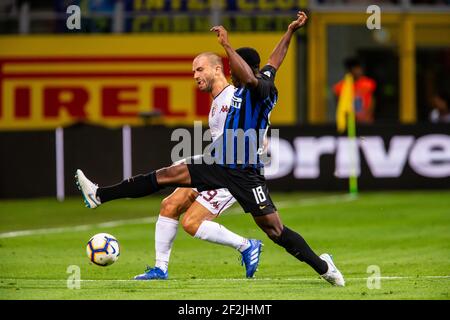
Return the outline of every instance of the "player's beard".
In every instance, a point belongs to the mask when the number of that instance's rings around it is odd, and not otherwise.
[[[212,92],[213,85],[214,81],[214,79],[212,79],[206,80],[205,78],[205,84],[206,86],[204,90],[202,91],[208,92]]]
[[[212,90],[212,86],[213,80],[211,79],[203,79],[200,81],[204,83],[204,87],[202,89],[200,85],[199,83],[198,85],[198,89],[203,92],[211,92]]]

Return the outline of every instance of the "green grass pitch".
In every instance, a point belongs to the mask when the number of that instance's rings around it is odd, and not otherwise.
[[[357,199],[350,198],[344,194],[305,193],[273,194],[273,198],[286,225],[302,234],[316,253],[330,252],[346,279],[346,288],[333,287],[319,278],[309,266],[298,261],[272,242],[257,228],[250,215],[243,214],[237,204],[216,220],[237,233],[249,237],[262,239],[265,245],[256,279],[245,279],[245,271],[238,261],[239,254],[236,250],[192,238],[180,228],[172,252],[168,281],[138,282],[130,279],[144,271],[146,264],[154,265],[154,229],[161,196],[111,202],[95,210],[85,209],[80,197],[60,203],[53,199],[42,199],[22,201],[0,201],[0,299],[252,299],[449,299],[450,283],[450,191],[432,191],[362,193]],[[85,252],[85,245],[92,235],[101,232],[111,233],[119,240],[122,254],[116,263],[108,267],[100,267],[90,263]],[[69,289],[66,282],[71,275],[67,270],[70,265],[80,266],[80,289]],[[380,283],[372,277],[371,268],[380,268]]]

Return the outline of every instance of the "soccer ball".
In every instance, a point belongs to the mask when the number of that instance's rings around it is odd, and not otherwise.
[[[110,234],[104,233],[99,233],[95,235],[88,241],[86,250],[89,258],[94,264],[101,266],[107,266],[113,264],[118,258],[120,254],[119,244],[116,238]]]

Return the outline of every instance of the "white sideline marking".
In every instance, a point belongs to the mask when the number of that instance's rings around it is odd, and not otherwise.
[[[237,282],[242,281],[256,281],[287,282],[302,281],[306,282],[315,281],[324,281],[323,279],[316,277],[312,278],[255,278],[251,279],[241,278],[211,278],[203,279],[199,278],[193,279],[171,279],[163,281],[159,280],[155,282],[159,283],[167,281],[172,282],[183,282],[218,281],[233,281]],[[381,276],[380,280],[413,280],[436,279],[450,279],[450,276]],[[106,283],[119,282],[141,283],[152,282],[156,281],[141,281],[130,279],[80,279],[79,282],[102,282]],[[37,282],[62,282],[66,283],[68,279],[26,279],[0,278],[0,281],[14,281]],[[350,278],[346,277],[345,281],[367,281],[368,278],[364,277],[354,277]]]
[[[70,232],[84,231],[96,228],[105,228],[121,226],[125,225],[142,224],[156,223],[157,217],[151,217],[134,219],[118,220],[96,224],[81,225],[77,226],[65,227],[50,228],[26,230],[8,232],[4,233],[0,233],[0,239],[34,235],[42,235],[59,233]]]
[[[0,239],[19,237],[23,236],[42,235],[59,233],[70,232],[85,231],[96,228],[105,228],[137,224],[149,224],[157,222],[157,217],[153,215],[153,217],[119,220],[96,224],[92,224],[75,226],[37,229],[13,231],[10,232],[0,233]],[[296,201],[279,201],[274,204],[279,208],[286,208],[294,206],[312,206],[320,204],[332,204],[340,202],[346,202],[355,200],[355,197],[347,194],[342,195],[336,195],[305,199],[300,199]],[[226,214],[244,214],[240,207],[229,210]]]

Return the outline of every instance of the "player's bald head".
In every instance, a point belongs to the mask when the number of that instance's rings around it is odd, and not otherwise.
[[[192,64],[193,77],[196,82],[198,87],[201,91],[208,92],[212,92],[214,86],[216,81],[220,81],[217,83],[227,82],[223,70],[223,65],[222,60],[220,56],[214,53],[210,52],[204,52],[195,57]]]
[[[223,71],[223,64],[222,59],[218,54],[211,52],[204,52],[195,57],[194,61],[200,59],[205,59],[211,67],[220,66],[222,69]]]

